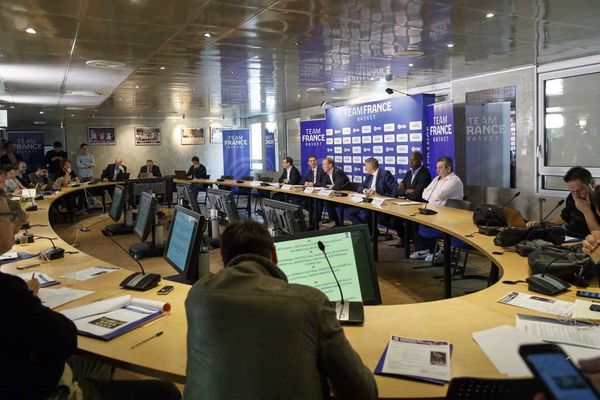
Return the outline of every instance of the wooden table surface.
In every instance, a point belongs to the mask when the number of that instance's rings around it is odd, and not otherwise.
[[[499,299],[511,290],[528,293],[524,285],[510,286],[500,282],[479,292],[451,299],[414,304],[365,307],[365,324],[360,327],[345,327],[344,331],[352,345],[370,369],[374,369],[389,339],[392,334],[416,338],[447,340],[454,345],[452,357],[452,377],[462,376],[496,378],[502,377],[471,337],[473,332],[505,324],[514,326],[515,316],[522,309],[495,303]],[[168,301],[173,307],[168,315],[113,340],[107,342],[79,336],[79,350],[126,369],[183,383],[185,379],[187,326],[184,305],[189,286],[165,281],[156,289],[141,293],[120,289],[118,283],[132,272],[123,269],[83,282],[65,282],[74,288],[92,290],[93,294],[58,308],[57,311],[89,303],[95,300],[127,294],[137,297]],[[475,247],[499,267],[503,279],[519,280],[529,276],[527,259],[514,253],[491,254],[502,249],[493,244],[493,238],[480,235],[464,236],[476,231],[471,212],[438,206],[431,206],[439,214],[431,216],[416,214],[418,206],[400,206],[387,203],[380,208],[366,203],[354,203],[346,197],[335,197],[327,200],[379,211],[424,224],[455,236]],[[381,398],[422,397],[444,397],[447,387],[386,377],[376,376]],[[67,254],[64,258],[43,263],[33,270],[45,272],[57,279],[66,271],[97,265],[110,265],[85,253]],[[43,224],[48,226],[30,228],[35,235],[57,237],[49,223],[48,210],[57,198],[72,191],[83,190],[83,187],[64,190],[60,193],[37,202],[41,210],[30,213],[31,225]],[[31,244],[15,246],[12,251],[36,253],[51,246],[48,241],[40,239]],[[163,330],[163,335],[133,350],[130,346]],[[31,263],[30,259],[2,266],[4,272],[18,272],[15,266]],[[175,290],[166,296],[157,296],[159,287],[167,284],[175,286]],[[258,188],[252,184],[230,181],[217,183],[233,186]],[[557,298],[574,301],[576,288],[571,289]],[[78,251],[60,238],[55,243],[68,251]],[[177,181],[177,183],[216,183],[214,180]],[[319,195],[287,191],[292,194],[319,198]],[[260,187],[261,190],[286,192],[274,187]],[[112,183],[100,183],[89,187],[107,186]]]

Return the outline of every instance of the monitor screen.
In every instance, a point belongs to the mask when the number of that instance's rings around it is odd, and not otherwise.
[[[325,246],[325,250],[342,288],[345,300],[362,302],[369,305],[382,303],[374,265],[369,233],[365,224],[352,226],[324,231],[311,232],[282,236],[275,239],[279,267],[286,274],[289,282],[310,286],[320,290],[332,301],[340,301],[339,290],[323,253],[318,246],[318,242],[322,241]]]
[[[207,193],[211,207],[215,208],[225,214],[230,222],[239,220],[239,216],[237,210],[237,206],[234,199],[232,191],[217,189],[207,188]]]
[[[198,254],[193,255],[199,248],[197,241],[197,235],[199,222],[202,217],[198,214],[177,205],[171,224],[169,234],[165,249],[165,258],[180,274],[184,274],[189,268],[190,263],[193,257],[198,257]]]
[[[123,211],[125,200],[124,192],[124,188],[120,185],[116,185],[113,193],[111,207],[109,213],[110,218],[117,222],[120,220]]]
[[[196,213],[200,214],[201,213],[198,202],[197,197],[198,199],[198,194],[196,190],[195,190],[189,185],[184,187],[184,190],[185,200],[189,203],[190,209]]]
[[[303,209],[301,205],[269,199],[262,199],[262,205],[266,222],[274,235],[291,234],[306,231],[306,224]]]
[[[147,238],[151,231],[155,216],[156,212],[157,204],[157,200],[147,193],[141,193],[140,201],[138,208],[138,214],[136,224],[134,228],[134,231],[141,241],[144,242]]]

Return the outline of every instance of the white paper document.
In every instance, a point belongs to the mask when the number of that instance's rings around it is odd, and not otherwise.
[[[571,316],[574,308],[574,303],[541,296],[515,292],[511,292],[497,301],[500,303],[515,306],[532,310],[560,316]]]
[[[93,291],[73,289],[64,287],[55,289],[47,288],[43,288],[39,290],[38,296],[42,302],[43,305],[49,308],[53,309],[86,296],[94,292]]]
[[[95,266],[61,276],[62,277],[78,281],[84,281],[112,272],[119,270],[119,267],[101,266]]]
[[[537,317],[528,315],[517,314],[516,319],[516,328],[538,337],[547,342],[559,343],[592,348],[600,349],[600,326],[584,324],[580,323],[576,324],[572,321],[560,321],[548,318]]]
[[[538,344],[544,342],[540,338],[511,326],[503,325],[486,330],[473,333],[473,338],[500,373],[506,374],[511,377],[531,377],[532,375],[529,369],[524,362],[518,352],[520,346],[524,344]],[[595,350],[581,347],[566,345],[559,345],[573,361],[577,362],[582,359],[586,359],[600,356],[600,350]]]
[[[389,342],[381,371],[382,373],[432,379],[436,380],[451,381],[451,351],[449,342],[420,339],[413,339],[395,336],[392,336]]]
[[[600,311],[596,311],[600,308],[600,304],[598,303],[584,300],[576,299],[572,318],[579,321],[587,321],[596,323],[600,322]]]
[[[41,288],[44,288],[60,284],[60,283],[53,278],[46,274],[42,272],[34,271],[23,273],[16,275],[26,282],[32,279],[37,279],[39,283]]]
[[[420,205],[424,204],[423,203],[411,201],[402,202],[394,201],[393,203],[396,205],[403,206]]]
[[[18,253],[16,252],[8,252],[1,255],[0,256],[0,261],[5,261],[15,259],[19,258],[18,257]]]

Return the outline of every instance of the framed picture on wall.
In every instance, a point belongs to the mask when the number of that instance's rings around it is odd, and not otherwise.
[[[181,145],[201,145],[205,144],[205,133],[204,128],[181,128]]]
[[[116,145],[115,127],[88,127],[88,139],[87,141],[88,145],[96,146],[105,145]]]
[[[216,127],[212,126],[208,129],[210,129],[210,143],[222,143],[222,132],[223,128],[221,127]]]
[[[135,142],[136,146],[153,145],[161,145],[161,136],[160,127],[135,127]]]

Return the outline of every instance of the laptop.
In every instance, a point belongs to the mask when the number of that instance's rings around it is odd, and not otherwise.
[[[140,173],[140,177],[141,179],[145,179],[154,178],[154,175],[151,173]]]
[[[175,179],[182,180],[186,180],[188,179],[187,174],[187,172],[183,170],[176,170],[174,171],[175,177]]]
[[[130,173],[127,172],[123,173],[121,172],[117,174],[117,181],[124,181],[129,179],[130,177]]]

